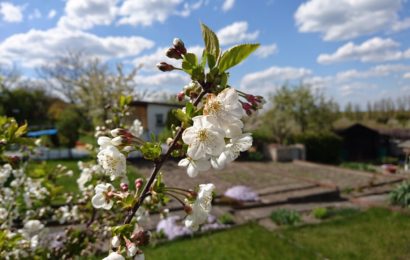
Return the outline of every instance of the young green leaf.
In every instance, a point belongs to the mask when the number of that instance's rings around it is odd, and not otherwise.
[[[219,62],[219,68],[220,72],[223,72],[227,70],[232,67],[237,65],[245,59],[254,51],[259,47],[259,44],[245,44],[241,45],[238,45],[231,48],[224,53],[223,54]]]
[[[212,54],[215,58],[219,57],[220,49],[219,45],[219,41],[215,33],[204,24],[201,23],[201,28],[206,50],[209,54]]]

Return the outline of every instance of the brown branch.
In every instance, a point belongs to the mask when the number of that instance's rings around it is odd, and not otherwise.
[[[131,221],[136,212],[139,208],[147,195],[148,194],[153,183],[163,164],[169,157],[174,150],[179,140],[181,139],[183,131],[185,130],[181,125],[174,139],[166,153],[157,161],[155,162],[154,167],[148,181],[144,187],[139,199],[138,200],[134,205],[127,215],[124,221],[124,224],[129,224]],[[196,99],[192,105],[197,106],[207,92],[206,91],[202,91]]]

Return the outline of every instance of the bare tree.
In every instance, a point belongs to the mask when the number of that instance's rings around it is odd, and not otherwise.
[[[99,59],[86,57],[83,52],[67,52],[67,54],[59,58],[53,63],[45,65],[39,70],[39,74],[49,82],[49,86],[55,91],[62,95],[68,102],[78,105],[94,123],[98,123],[108,118],[108,107],[118,100],[121,95],[133,95],[137,100],[139,97],[135,92],[136,84],[134,79],[139,68],[135,68],[125,74],[123,64],[117,64],[115,69],[111,69],[106,63],[102,63]]]

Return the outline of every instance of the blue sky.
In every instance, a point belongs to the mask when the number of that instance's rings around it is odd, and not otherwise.
[[[120,61],[130,66],[144,65],[136,79],[140,90],[147,88],[154,92],[176,92],[189,80],[179,72],[165,73],[158,72],[154,65],[161,61],[168,61],[164,56],[164,52],[174,37],[181,37],[190,51],[199,53],[202,45],[199,22],[204,22],[220,36],[222,46],[226,49],[235,44],[246,42],[261,42],[261,49],[245,62],[231,71],[231,83],[236,87],[249,92],[267,95],[282,84],[303,82],[323,91],[343,105],[348,101],[363,104],[370,100],[407,95],[410,90],[410,4],[407,0],[309,0],[304,1],[270,0],[247,1],[242,0],[70,0],[16,0],[12,1],[0,1],[0,65],[5,66],[15,65],[29,78],[36,78],[36,68],[51,61],[68,50],[78,50],[112,63]]]

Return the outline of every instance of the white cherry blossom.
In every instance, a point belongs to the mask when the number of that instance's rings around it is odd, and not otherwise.
[[[104,170],[106,172],[111,175],[111,179],[113,180],[117,177],[121,177],[125,175],[126,171],[126,160],[125,156],[115,147],[110,145],[109,146],[105,146],[105,148],[99,152],[97,156],[99,164]]]
[[[215,188],[214,184],[210,183],[211,184],[203,184],[199,185],[199,190],[196,199],[194,203],[190,205],[193,211],[186,217],[185,222],[185,226],[193,230],[197,230],[201,224],[205,223],[208,217],[211,210],[212,193]]]
[[[83,168],[82,172],[81,172],[80,176],[77,180],[77,182],[78,186],[81,191],[85,190],[85,184],[91,180],[92,178],[92,171],[88,168]]]
[[[114,236],[111,241],[111,244],[113,248],[116,248],[120,246],[121,244],[120,238],[118,236]]]
[[[0,169],[0,186],[3,186],[5,182],[6,182],[13,170],[11,165],[9,164],[4,164]]]
[[[236,160],[240,153],[248,150],[252,145],[253,139],[250,133],[246,133],[238,135],[234,136],[226,146],[225,149],[216,160],[215,165],[217,165],[220,167],[224,167],[226,164]],[[214,164],[211,165],[214,166]]]
[[[137,119],[136,118],[133,122],[133,123],[129,130],[131,134],[135,136],[136,137],[141,137],[141,136],[143,133],[143,127],[141,121]]]
[[[191,177],[195,177],[197,176],[199,172],[209,170],[211,166],[211,164],[209,160],[205,158],[204,159],[194,160],[191,158],[187,157],[179,161],[178,166],[185,167],[187,167],[187,174]]]
[[[227,88],[220,93],[216,96],[213,94],[208,94],[206,102],[204,108],[204,115],[209,115],[215,117],[217,121],[221,128],[225,130],[226,137],[230,138],[234,134],[240,133],[243,126],[241,119],[243,115],[243,110],[237,93],[235,89],[231,88]]]
[[[125,260],[125,258],[120,254],[116,252],[112,252],[106,257],[102,259],[105,260]]]
[[[107,183],[105,184],[98,184],[95,188],[95,194],[92,198],[92,204],[94,208],[102,208],[108,210],[112,208],[114,202],[113,201],[110,197],[108,193],[114,190],[114,188],[111,184]]]
[[[115,145],[112,141],[112,139],[106,136],[102,136],[97,139],[97,142],[100,147],[100,150],[103,150],[111,146],[115,146]]]
[[[193,118],[193,126],[186,129],[183,133],[182,138],[184,142],[188,145],[187,155],[194,160],[196,160],[204,158],[208,155],[219,156],[224,149],[225,145],[224,136],[224,131],[218,127],[218,125],[214,117],[204,116],[197,116]]]

